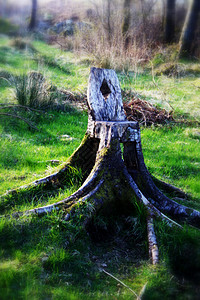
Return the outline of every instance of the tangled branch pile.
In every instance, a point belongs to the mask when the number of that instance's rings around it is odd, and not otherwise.
[[[170,121],[174,121],[173,116],[173,112],[171,111],[169,112],[164,109],[158,109],[148,102],[135,97],[134,97],[128,102],[124,103],[124,109],[128,120],[131,121],[137,121],[141,124],[143,124],[146,126],[154,124],[164,124]]]

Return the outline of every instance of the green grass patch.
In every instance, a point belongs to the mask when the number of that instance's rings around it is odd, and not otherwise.
[[[96,219],[92,225],[90,235],[86,234],[80,225],[85,215],[75,214],[74,219],[69,222],[63,220],[64,212],[56,212],[40,218],[36,216],[14,218],[10,215],[16,211],[22,211],[62,200],[77,189],[81,181],[81,172],[74,170],[66,182],[65,186],[57,189],[47,188],[44,192],[41,188],[25,190],[0,200],[0,214],[7,214],[11,217],[0,217],[0,299],[135,299],[131,291],[103,272],[103,268],[126,284],[138,294],[145,287],[142,299],[198,299],[199,293],[200,255],[199,234],[197,230],[185,226],[183,231],[171,229],[157,220],[156,224],[161,260],[159,266],[153,268],[148,259],[148,248],[146,240],[146,225],[143,219],[134,212],[130,218],[127,215]],[[180,188],[191,195],[189,201],[183,201],[185,205],[200,209],[200,183],[199,179],[200,151],[200,132],[194,120],[199,120],[200,109],[198,100],[200,96],[199,79],[196,75],[180,77],[155,76],[153,81],[151,72],[143,69],[136,72],[118,73],[122,88],[131,90],[140,97],[168,110],[173,106],[175,118],[182,117],[185,123],[171,123],[165,126],[141,128],[142,144],[146,164],[150,172],[155,176]],[[50,110],[45,113],[16,109],[12,112],[19,113],[38,127],[36,131],[21,120],[0,115],[0,194],[28,183],[59,170],[80,143],[87,129],[87,113],[68,107],[65,111]],[[73,92],[86,91],[90,65],[81,63],[73,53],[63,51],[39,41],[29,41],[31,47],[19,47],[12,41],[5,37],[0,39],[0,76],[9,79],[9,73],[13,76],[22,75],[34,70],[41,73],[50,84]],[[7,80],[0,78],[0,103],[16,102],[12,86]],[[58,160],[58,165],[52,162]]]
[[[57,168],[50,162],[53,160],[58,159],[61,166],[79,145],[85,133],[87,125],[87,115],[79,112],[74,113],[68,112],[53,112],[46,115],[33,113],[32,121],[35,122],[40,130],[40,133],[27,128],[27,124],[12,118],[5,117],[0,119],[1,147],[0,163],[1,177],[1,194],[5,192],[7,189],[16,187],[20,185],[24,184],[51,173]]]
[[[143,151],[146,163],[149,169],[150,173],[164,181],[168,182],[178,187],[191,194],[196,198],[199,199],[200,195],[200,187],[198,178],[199,174],[200,157],[199,156],[200,151],[199,136],[197,135],[192,135],[188,136],[188,132],[196,132],[193,128],[189,128],[184,125],[181,126],[177,125],[171,125],[163,127],[144,129],[142,131],[142,139]]]

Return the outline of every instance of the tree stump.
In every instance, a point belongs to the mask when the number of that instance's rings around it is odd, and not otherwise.
[[[78,203],[90,204],[92,207],[91,218],[100,211],[109,211],[111,207],[116,206],[120,207],[125,206],[129,203],[138,203],[145,207],[150,256],[154,265],[158,262],[158,248],[153,223],[155,216],[164,220],[171,226],[182,226],[168,217],[169,216],[183,222],[187,222],[195,226],[199,227],[200,223],[200,212],[179,204],[165,196],[156,186],[145,165],[142,150],[139,124],[136,122],[128,122],[124,112],[119,82],[116,73],[112,70],[92,68],[90,73],[88,89],[88,127],[84,138],[78,149],[72,154],[65,167],[58,172],[45,178],[33,182],[32,186],[61,182],[65,179],[65,176],[71,166],[85,170],[85,181],[77,191],[67,198],[53,204],[33,209],[26,212],[26,214],[30,214],[35,213],[39,215],[50,212],[54,209],[58,209],[63,208],[66,212],[65,219],[69,221]],[[184,193],[176,188],[157,180],[164,189]],[[87,226],[90,218],[86,217],[83,225]],[[123,144],[123,158],[120,144]]]

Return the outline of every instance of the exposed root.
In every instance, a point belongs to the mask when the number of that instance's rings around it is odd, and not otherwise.
[[[168,217],[155,207],[149,200],[153,200],[151,199],[148,200],[139,189],[137,185],[129,174],[125,168],[124,173],[125,175],[129,184],[134,192],[134,193],[139,201],[141,203],[145,206],[148,212],[148,214],[153,215],[160,218],[161,220],[166,222],[170,227],[173,226],[180,227],[178,228],[183,228],[181,225]]]
[[[128,151],[133,153],[135,158],[130,157],[126,156],[125,160],[127,167],[135,160],[136,168],[138,169],[127,169],[132,178],[134,183],[136,183],[139,189],[142,190],[143,195],[148,199],[151,199],[151,204],[153,204],[156,208],[160,210],[164,213],[166,213],[173,217],[180,219],[182,221],[186,221],[191,224],[195,226],[200,227],[200,212],[177,203],[166,196],[160,191],[154,183],[152,178],[145,165],[141,145],[141,140],[139,139],[134,143],[130,143],[127,145]]]
[[[37,186],[46,184],[52,182],[56,181],[58,174],[61,171],[59,171],[52,174],[42,178],[34,181],[30,183],[8,191],[0,197],[2,198],[8,195],[13,195],[17,193],[18,192],[23,189],[27,189],[33,187],[37,187]],[[61,170],[64,172],[68,169],[69,165],[67,165]]]
[[[101,179],[97,186],[86,195],[82,198],[75,202],[74,201],[74,205],[78,204],[83,203],[94,197],[95,195],[98,191],[102,185],[104,181],[105,180]],[[74,213],[75,210],[74,209],[72,210],[68,213],[67,214],[64,218],[67,222],[69,220]],[[94,204],[93,211],[93,215],[95,212],[97,207],[94,206],[97,206],[97,203],[92,203]],[[86,225],[87,221],[86,222],[85,220],[84,225]]]
[[[3,198],[8,195],[13,195],[23,189],[34,188],[34,187],[43,186],[50,184],[54,185],[52,186],[60,185],[65,177],[67,172],[72,168],[81,169],[86,173],[84,174],[85,178],[87,178],[95,162],[96,156],[96,152],[98,148],[98,143],[99,142],[94,139],[92,139],[86,134],[82,141],[80,145],[71,156],[66,163],[64,167],[59,170],[59,171],[47,176],[40,179],[36,180],[31,183],[28,184],[9,191],[0,197],[1,198]]]
[[[157,242],[156,235],[154,229],[153,220],[152,216],[148,215],[147,220],[147,231],[148,235],[149,251],[149,255],[152,261],[153,266],[154,265],[158,264],[159,260],[159,254]]]
[[[32,214],[36,214],[40,215],[48,213],[55,209],[57,210],[61,208],[60,207],[68,208],[74,204],[75,203],[79,203],[75,201],[81,198],[83,199],[80,201],[85,201],[88,196],[94,191],[96,191],[96,188],[98,187],[102,184],[103,180],[100,180],[99,184],[97,186],[93,191],[88,193],[88,191],[90,191],[91,190],[94,184],[97,174],[93,177],[88,181],[88,179],[78,190],[68,197],[58,202],[52,204],[37,208],[26,211],[26,215]],[[86,193],[88,194],[85,196]]]
[[[96,172],[96,173],[90,180],[86,180],[85,182],[78,190],[68,197],[58,202],[44,206],[25,211],[24,213],[22,212],[16,212],[12,215],[15,217],[17,217],[24,214],[25,215],[29,215],[33,214],[42,215],[52,212],[54,210],[58,210],[61,208],[68,208],[70,207],[79,199],[85,196],[86,194],[89,195],[90,193],[91,188],[93,192],[93,187],[95,183],[96,178],[98,174],[98,172]],[[96,186],[98,187],[101,185],[103,180],[100,180],[99,184]],[[83,200],[85,198],[81,199]]]
[[[180,219],[182,221],[186,221],[190,224],[194,225],[198,227],[200,226],[200,212],[191,208],[189,208],[174,201],[169,198],[162,193],[155,185],[152,181],[148,186],[151,202],[155,207],[163,212],[168,214],[173,217]],[[149,181],[152,180],[150,177]]]
[[[104,179],[101,179],[96,187],[88,193],[88,194],[78,201],[75,203],[80,203],[80,202],[82,203],[88,200],[94,196],[98,191],[102,185],[104,181]]]
[[[160,196],[159,203],[156,201],[152,199],[151,200],[152,204],[153,204],[159,209],[168,214],[181,220],[182,221],[186,221],[190,224],[195,226],[198,227],[200,226],[200,212],[194,209],[186,207],[186,206],[179,204],[176,202],[166,197],[168,199],[166,200],[164,194],[163,196],[163,200]]]
[[[173,193],[177,196],[181,198],[179,199],[186,200],[189,198],[189,195],[185,193],[185,192],[178,188],[172,185],[161,180],[160,180],[152,175],[151,176],[152,178],[155,183],[156,184],[163,190],[170,193]]]

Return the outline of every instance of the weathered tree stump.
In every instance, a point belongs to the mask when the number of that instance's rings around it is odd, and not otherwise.
[[[70,219],[78,202],[92,204],[92,216],[101,210],[108,210],[114,205],[125,206],[129,203],[139,203],[145,207],[147,222],[147,226],[149,246],[149,251],[153,264],[158,263],[158,249],[153,224],[154,217],[158,217],[165,221],[171,226],[182,226],[168,217],[172,217],[183,222],[187,222],[198,227],[200,224],[200,212],[179,204],[170,199],[161,192],[156,186],[145,165],[141,145],[140,129],[138,122],[131,122],[127,121],[123,108],[120,86],[115,72],[111,70],[92,68],[90,74],[88,90],[88,126],[86,134],[80,146],[73,154],[68,161],[65,167],[58,172],[45,178],[39,180],[32,183],[33,186],[52,183],[62,182],[70,166],[80,168],[85,171],[85,180],[83,184],[75,193],[59,202],[27,211],[26,214],[30,214],[35,213],[39,215],[49,212],[53,210],[62,208],[66,210],[65,220]],[[168,190],[176,191],[177,189],[160,181],[160,184]],[[123,158],[121,151],[120,143],[124,145]],[[87,225],[89,221],[86,217],[84,224]]]

